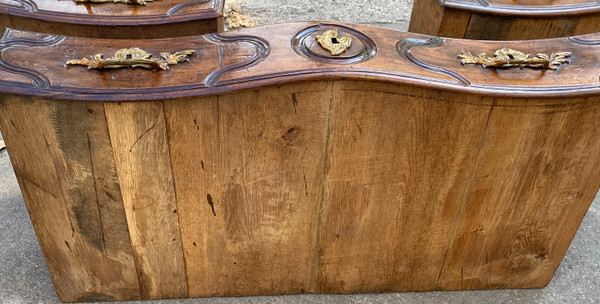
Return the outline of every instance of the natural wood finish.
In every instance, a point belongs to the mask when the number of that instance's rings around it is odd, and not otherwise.
[[[549,283],[600,186],[600,97],[598,50],[600,34],[558,39],[516,42],[460,40],[419,35],[366,26],[334,23],[305,22],[246,29],[241,31],[170,39],[123,41],[58,36],[10,30],[1,37],[0,54],[0,125],[59,296],[66,301],[306,293],[336,293],[513,288],[538,288]],[[65,61],[134,45],[155,54],[161,51],[196,50],[189,61],[165,71],[130,69],[103,71],[64,66]],[[525,68],[491,69],[461,64],[457,55],[464,51],[490,54],[505,46],[530,54],[572,52],[571,62],[553,70]],[[344,56],[335,57],[315,46],[315,36],[333,28],[352,37],[353,45]]]
[[[438,274],[443,264],[449,240],[453,235],[453,224],[461,209],[462,197],[467,190],[472,173],[467,169],[473,166],[493,99],[471,96],[459,103],[460,97],[453,94],[440,94],[425,90],[385,84],[377,85],[354,82],[339,83],[337,96],[332,107],[333,114],[328,157],[328,168],[319,243],[319,255],[318,292],[379,292],[405,290],[436,290]]]
[[[505,288],[509,286],[543,287],[548,284],[566,252],[578,226],[596,195],[600,177],[597,171],[600,161],[596,156],[600,150],[600,142],[595,139],[600,129],[600,121],[594,117],[600,113],[599,98],[576,98],[565,103],[561,100],[549,100],[529,99],[519,100],[500,98],[496,100],[485,131],[480,151],[476,159],[471,183],[460,215],[455,222],[456,232],[448,250],[446,262],[442,270],[438,287],[445,290],[457,289]]]
[[[74,1],[42,0],[29,0],[22,4],[18,1],[8,0],[0,0],[0,28],[12,28],[61,35],[116,39],[144,39],[189,36],[223,31],[223,12],[224,0],[197,1],[193,0],[165,0],[153,2],[146,6],[130,5],[115,3],[96,4],[92,3],[78,3]]]
[[[115,158],[123,195],[123,202],[129,226],[133,250],[138,268],[142,297],[149,299],[187,297],[188,291],[174,187],[167,138],[163,106],[161,102],[146,103],[106,104],[106,118],[111,136]]]
[[[445,9],[435,0],[422,0],[418,1],[414,1],[409,26],[409,32],[421,33],[423,34],[434,35],[439,32]],[[423,15],[423,12],[427,12],[427,15]]]
[[[58,295],[61,300],[66,302],[104,300],[133,300],[141,298],[125,213],[106,123],[103,105],[99,103],[48,101],[0,95],[0,127],[10,151],[13,165]]]
[[[581,35],[589,33],[593,33],[600,32],[600,24],[598,23],[598,19],[593,15],[589,15],[587,16],[583,16],[580,18],[576,28],[573,33],[573,35]]]
[[[551,5],[525,1],[514,2],[500,1],[489,1],[485,7],[478,1],[466,1],[462,0],[441,2],[437,0],[415,0],[409,30],[418,33],[446,37],[485,40],[524,40],[563,37],[600,32],[600,5],[594,1],[552,1]]]
[[[439,30],[438,35],[444,37],[460,37],[464,35],[469,23],[471,18],[471,14],[467,12],[456,10],[448,9],[444,9],[444,14],[442,18]]]
[[[321,101],[331,96],[326,83],[315,83],[308,85],[286,86],[193,100],[185,99],[165,103],[174,172],[191,296],[231,296],[288,293],[301,293],[309,290],[315,244],[318,202],[321,196],[323,173],[323,150],[326,138],[325,129],[330,105]]]

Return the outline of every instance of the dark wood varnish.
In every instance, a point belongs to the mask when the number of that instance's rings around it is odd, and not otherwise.
[[[536,288],[548,285],[600,186],[600,93],[598,53],[600,34],[525,42],[488,42],[432,37],[358,25],[306,22],[253,28],[234,32],[168,39],[112,41],[7,30],[0,43],[0,126],[57,292],[62,301],[121,300],[273,294]],[[79,66],[64,67],[65,60],[112,52],[135,44],[153,54],[195,48],[191,61],[172,66],[168,71],[133,69],[98,71]],[[463,50],[490,53],[504,46],[530,53],[573,52],[571,62],[554,71],[524,68],[496,70],[461,64],[456,56]],[[334,57],[315,48],[313,36],[333,27],[356,40],[346,56]]]
[[[143,39],[187,36],[223,31],[223,0],[163,0],[150,3],[146,6],[117,4],[109,3],[105,4],[79,3],[72,1],[42,0],[28,0],[24,1],[0,0],[0,28],[11,28],[52,34],[114,39]]]
[[[597,1],[591,0],[529,1],[489,0],[415,0],[409,27],[409,31],[424,34],[446,37],[485,40],[523,40],[564,37],[600,32],[600,5]]]

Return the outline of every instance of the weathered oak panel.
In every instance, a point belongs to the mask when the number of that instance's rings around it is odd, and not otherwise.
[[[365,26],[333,23],[305,22],[248,29],[231,33],[145,41],[89,39],[7,30],[0,41],[0,125],[59,297],[66,301],[118,300],[320,292],[333,293],[514,288],[539,288],[549,283],[600,186],[600,99],[598,51],[600,35],[510,43],[510,47],[529,54],[570,52],[569,62],[555,63],[556,70],[524,67],[495,69],[462,63],[456,56],[464,51],[490,54],[507,44],[425,36]],[[82,66],[65,66],[66,60],[110,53],[136,44],[154,55],[191,49],[197,52],[167,70],[128,69],[90,70]],[[354,41],[345,54],[334,58],[317,44],[315,36],[334,28]]]
[[[477,157],[472,178],[465,201],[441,276],[439,288],[444,289],[517,288],[524,286],[533,287],[545,287],[552,278],[591,203],[596,195],[600,178],[598,174],[600,143],[596,138],[600,129],[600,120],[590,118],[600,114],[598,98],[577,98],[566,104],[560,99],[550,101],[534,99],[516,100],[498,99],[494,106],[482,140],[481,150]]]
[[[319,245],[319,270],[317,278],[319,292],[376,292],[402,290],[432,290],[436,288],[438,278],[454,228],[455,222],[461,210],[473,173],[471,169],[474,165],[482,136],[494,99],[474,96],[463,98],[456,95],[394,85],[341,82],[334,100],[330,144],[327,156],[328,166]]]
[[[433,0],[415,0],[409,27],[410,32],[446,37],[485,40],[522,40],[566,37],[576,35],[595,33],[600,31],[600,4],[595,0],[535,1],[512,1],[502,0],[476,1],[454,0],[449,1]]]
[[[106,122],[103,104],[21,98],[2,95],[0,99],[0,128],[9,148],[12,162],[34,226],[59,297],[63,301],[120,300],[132,300],[141,298],[125,212]]]
[[[105,103],[107,119],[123,196],[123,202],[129,226],[133,250],[137,265],[141,291],[144,298],[187,297],[188,291],[185,266],[182,249],[181,238],[170,157],[162,102],[148,102],[144,103]]]
[[[329,116],[330,83],[319,82],[306,85],[285,86],[193,100],[185,99],[165,103],[168,120],[170,142],[191,296],[203,296],[296,293],[308,291],[312,268],[319,201],[322,195],[323,163],[327,121]]]

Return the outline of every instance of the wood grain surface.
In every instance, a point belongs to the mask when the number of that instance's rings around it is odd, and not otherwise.
[[[191,296],[231,296],[288,293],[300,293],[309,290],[316,230],[318,201],[321,196],[323,172],[323,151],[325,144],[329,104],[322,102],[332,95],[326,83],[279,87],[195,100],[186,99],[165,103],[178,200]]]
[[[346,25],[333,23],[303,22],[285,26],[273,25],[219,34],[151,40],[111,40],[55,36],[12,30],[7,30],[0,44],[0,90],[10,93],[76,100],[126,101],[131,100],[162,100],[166,98],[205,96],[239,90],[275,85],[284,81],[295,82],[324,79],[366,79],[395,83],[409,83],[419,86],[472,94],[482,94],[498,96],[533,96],[544,97],[585,95],[600,91],[598,80],[600,66],[596,59],[600,38],[598,34],[558,39],[521,42],[488,42],[437,38],[361,25]],[[66,61],[101,54],[111,57],[118,49],[135,45],[158,57],[160,52],[174,52],[193,48],[197,52],[189,57],[189,61],[173,66],[167,71],[156,71],[140,69],[94,70],[89,71],[83,66],[65,66]],[[509,47],[529,54],[565,52],[573,53],[571,64],[563,65],[559,71],[546,71],[538,69],[483,69],[478,66],[461,64],[457,56],[463,51],[491,54],[502,47]],[[364,50],[351,59],[309,54],[297,45],[303,42],[302,35],[311,30],[313,34],[337,26],[342,34],[347,33],[355,35],[355,44]],[[33,62],[23,58],[37,58]]]
[[[386,84],[377,85],[354,82],[340,82],[338,86],[332,109],[333,114],[328,152],[328,168],[319,243],[318,291],[342,293],[353,292],[378,292],[402,290],[432,290],[436,288],[436,279],[445,258],[447,244],[453,233],[452,226],[461,208],[462,197],[467,189],[472,173],[469,169],[474,163],[478,147],[493,100],[476,96],[461,99],[456,95]]]
[[[415,0],[409,27],[411,32],[444,37],[486,40],[524,40],[566,37],[576,35],[595,33],[600,31],[600,4],[595,1],[512,1],[499,0],[495,1],[473,1],[455,0],[442,2],[435,0]]]
[[[62,301],[133,300],[141,298],[122,197],[103,107],[102,103],[91,103],[26,99],[2,96],[0,100],[0,124],[3,136],[10,148],[12,162],[58,296]]]
[[[163,104],[159,102],[148,103],[106,104],[106,116],[113,145],[117,171],[120,179],[124,205],[131,236],[131,244],[136,260],[141,291],[144,298],[155,299],[167,297],[188,297],[188,291],[175,194],[163,108]]]
[[[34,0],[17,1],[9,0],[0,0],[0,28],[10,28],[54,34],[113,39],[143,39],[187,36],[223,31],[223,16],[224,0],[162,0],[152,2],[145,6],[116,3],[97,4],[93,3],[78,3],[74,1]]]
[[[0,126],[59,297],[65,301],[118,300],[311,293],[338,293],[519,288],[540,288],[549,283],[600,186],[600,108],[597,53],[600,42],[598,34],[560,39],[514,42],[488,42],[432,37],[362,26],[309,22],[254,28],[236,32],[181,38],[120,42],[7,31],[0,45]],[[99,71],[63,66],[65,60],[99,52],[110,54],[122,44],[137,44],[152,53],[194,48],[198,54],[166,71],[131,69]],[[456,55],[463,51],[489,54],[505,45],[532,54],[572,51],[571,61],[557,71],[523,68],[493,70],[460,63]],[[355,39],[349,56],[335,57],[314,51],[313,36],[334,27]]]
[[[529,99],[521,100],[497,98],[487,124],[480,151],[477,157],[471,182],[464,201],[463,211],[456,221],[456,232],[450,245],[445,265],[441,273],[439,288],[457,290],[519,286],[542,287],[548,284],[566,251],[579,224],[597,193],[597,186],[600,181],[597,171],[599,160],[595,157],[600,149],[600,142],[592,139],[600,128],[599,120],[587,118],[599,114],[598,97],[572,99],[568,104],[558,101]]]

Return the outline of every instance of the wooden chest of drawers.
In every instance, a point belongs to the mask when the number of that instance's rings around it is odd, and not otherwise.
[[[522,40],[565,37],[600,32],[600,4],[594,0],[516,0],[415,0],[410,25],[408,31],[437,36],[458,38],[492,40]]]
[[[458,290],[542,287],[549,283],[600,186],[600,88],[598,83],[600,35],[520,43],[484,42],[437,38],[365,26],[309,22],[268,26],[205,36],[139,41],[65,37],[8,30],[0,43],[0,127],[58,294],[62,301],[120,300],[272,294]],[[494,58],[469,56],[467,52],[491,54],[502,47],[548,56],[525,56],[512,50],[500,50],[497,57],[512,55],[516,68],[493,69]],[[346,51],[335,57],[319,45],[316,36],[337,28],[336,46],[352,41]],[[157,69],[90,70],[68,61],[93,67],[122,64],[157,65]],[[475,58],[486,62],[487,68],[467,63]],[[134,46],[142,49],[117,51]]]
[[[113,39],[117,38],[142,39],[185,36],[203,34],[222,31],[223,27],[223,10],[224,0],[157,0],[144,5],[116,3],[79,3],[74,0],[0,0],[0,30],[4,27],[62,35],[66,35]]]

